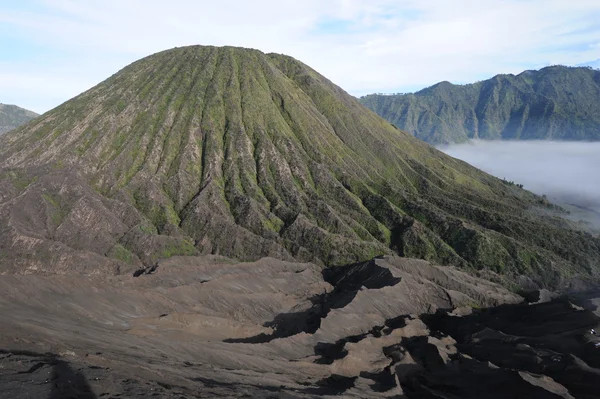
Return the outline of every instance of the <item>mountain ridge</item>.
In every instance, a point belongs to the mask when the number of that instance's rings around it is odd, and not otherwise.
[[[0,103],[0,135],[1,135],[26,123],[40,115],[36,113],[14,105],[4,104]]]
[[[464,85],[455,85],[448,82],[441,82],[414,93],[393,95],[368,95],[360,98],[361,103],[374,111],[399,128],[408,131],[420,139],[433,144],[444,144],[464,141],[470,139],[543,139],[566,140],[600,140],[600,71],[587,67],[550,66],[539,70],[528,70],[516,75],[510,74],[500,74],[486,80]]]
[[[582,232],[563,219],[540,217],[530,210],[538,206],[553,209],[551,204],[444,154],[390,125],[314,70],[291,57],[238,48],[191,46],[157,53],[131,64],[100,84],[0,139],[0,248],[12,248],[0,255],[0,271],[15,273],[123,273],[150,266],[174,255],[220,254],[243,260],[255,260],[264,256],[329,265],[346,264],[392,253],[463,267],[511,285],[523,276],[541,286],[558,286],[597,278],[600,241]]]

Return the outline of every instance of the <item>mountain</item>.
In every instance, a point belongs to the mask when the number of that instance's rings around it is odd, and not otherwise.
[[[12,105],[0,104],[0,135],[1,135],[7,132],[28,122],[39,115],[31,111]]]
[[[363,104],[399,128],[410,132],[417,137],[432,144],[460,142],[470,139],[541,139],[564,140],[600,140],[600,71],[587,67],[550,66],[537,71],[529,70],[516,75],[498,75],[490,79],[467,85],[454,85],[448,82],[442,82],[413,94],[385,95],[369,95],[359,99]]]
[[[448,156],[386,122],[314,70],[291,57],[238,48],[192,46],[165,51],[137,61],[95,87],[0,138],[0,272],[23,274],[115,274],[153,269],[158,261],[177,255],[218,254],[249,262],[266,256],[291,261],[310,261],[322,265],[342,265],[392,253],[465,268],[484,277],[511,284],[563,287],[595,280],[600,269],[600,240],[576,229],[572,223],[548,214],[561,211],[543,199]]]

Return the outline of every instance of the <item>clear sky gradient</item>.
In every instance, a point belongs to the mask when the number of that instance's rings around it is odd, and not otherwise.
[[[499,73],[516,73],[553,64],[578,65],[600,60],[600,1],[596,0],[320,0],[256,0],[250,1],[210,0],[1,0],[0,8],[0,102],[14,104],[39,112],[45,112],[98,83],[133,61],[161,50],[193,44],[242,46],[291,55],[313,67],[352,94],[357,96],[374,92],[411,92],[445,79],[455,83],[466,83],[488,78]]]

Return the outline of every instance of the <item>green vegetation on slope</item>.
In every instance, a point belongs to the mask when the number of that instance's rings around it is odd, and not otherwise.
[[[99,226],[93,237],[102,236],[102,251],[83,242],[77,246],[125,262],[138,259],[145,263],[180,254],[213,253],[248,261],[265,256],[333,265],[360,261],[390,251],[439,263],[504,274],[512,278],[525,273],[545,285],[558,285],[564,276],[596,277],[600,264],[600,242],[549,218],[543,219],[529,211],[540,199],[444,154],[389,124],[315,71],[291,57],[245,49],[194,46],[165,51],[137,61],[105,81],[26,126],[4,136],[0,142],[0,169],[25,171],[34,176],[43,175],[50,165],[53,174],[75,173],[95,189],[88,206],[66,214],[58,232],[67,238],[73,213],[80,220],[92,209],[104,219],[109,211],[116,217],[107,228]],[[0,211],[0,224],[12,226],[0,235],[0,244],[13,245],[19,223],[12,221],[18,213],[4,214]],[[26,188],[32,198],[45,179]],[[45,190],[66,190],[50,182]],[[95,238],[88,240],[99,247]],[[30,223],[34,216],[21,223]]]
[[[543,139],[566,140],[600,140],[600,71],[585,67],[552,66],[536,71],[525,71],[518,75],[498,75],[491,79],[467,85],[454,85],[448,82],[442,82],[413,94],[385,95],[372,94],[359,99],[363,104],[399,128],[407,131],[424,141],[434,144],[460,142],[470,139]]]
[[[12,105],[0,104],[0,135],[1,135],[7,132],[28,122],[38,116],[38,114],[16,106]]]

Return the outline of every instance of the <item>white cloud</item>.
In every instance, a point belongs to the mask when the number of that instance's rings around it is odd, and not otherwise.
[[[584,214],[586,218],[592,217],[595,223],[600,227],[600,176],[597,172],[600,168],[600,143],[594,142],[509,141],[471,141],[467,143],[440,147],[441,150],[452,156],[463,160],[493,175],[523,185],[527,189],[540,195],[548,195],[550,199],[562,204],[572,204],[585,207],[594,212]]]
[[[385,0],[284,1],[264,0],[249,1],[137,0],[43,0],[35,7],[13,9],[5,6],[0,12],[0,24],[11,27],[23,43],[31,42],[56,51],[60,58],[48,60],[54,67],[49,71],[42,63],[27,70],[23,85],[32,86],[27,80],[39,83],[39,108],[48,92],[70,93],[87,89],[90,81],[98,82],[135,59],[168,48],[193,44],[236,45],[292,55],[313,67],[353,94],[414,89],[443,80],[466,82],[488,77],[501,72],[519,72],[523,69],[557,63],[574,64],[600,58],[600,48],[591,45],[600,41],[600,2],[583,0],[563,1],[553,0],[507,1]],[[44,84],[50,73],[74,89],[62,90],[51,83]],[[4,62],[0,69],[0,77],[21,68]],[[15,83],[8,86],[0,78],[0,91],[14,93]],[[46,108],[57,105],[48,99]]]

